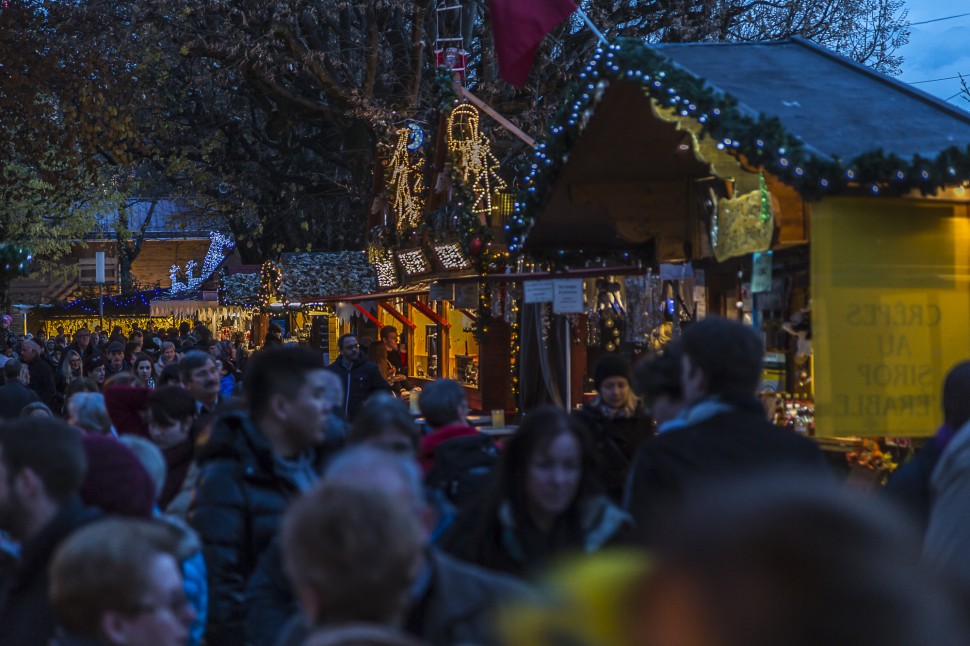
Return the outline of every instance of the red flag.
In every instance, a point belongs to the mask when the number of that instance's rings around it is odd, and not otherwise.
[[[500,78],[514,85],[522,87],[526,82],[540,43],[549,32],[572,14],[579,7],[571,0],[489,0],[490,19],[500,71]]]

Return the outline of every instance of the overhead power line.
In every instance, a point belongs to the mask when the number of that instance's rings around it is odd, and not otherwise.
[[[963,17],[970,16],[970,12],[960,14],[942,17],[918,22],[913,22],[909,23],[910,26],[914,26],[928,24],[943,21],[959,18]]]
[[[919,84],[928,83],[958,79],[964,77],[970,77],[970,72],[969,72],[962,75],[958,75],[933,79],[910,82],[910,84]]]

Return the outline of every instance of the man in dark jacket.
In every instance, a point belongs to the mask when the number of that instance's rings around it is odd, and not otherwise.
[[[6,384],[0,388],[0,420],[12,420],[18,418],[23,408],[28,404],[39,400],[39,396],[24,383],[24,376],[23,365],[19,360],[13,359],[6,362],[3,367],[3,372],[6,379]]]
[[[344,400],[343,410],[347,419],[352,421],[363,402],[373,393],[379,391],[391,391],[390,385],[382,376],[377,365],[367,360],[360,352],[360,346],[356,336],[352,334],[344,334],[338,341],[339,357],[328,367],[339,376],[344,388]]]
[[[328,383],[330,377],[314,353],[293,346],[262,351],[254,356],[243,386],[250,410],[231,412],[215,420],[208,436],[201,439],[197,454],[199,473],[187,519],[202,539],[209,578],[209,612],[206,639],[207,646],[239,646],[245,643],[243,593],[259,557],[277,533],[280,516],[289,501],[310,487],[318,478],[318,455],[314,448],[323,442],[334,403]]]
[[[49,595],[49,564],[58,545],[77,528],[96,518],[98,513],[83,506],[78,493],[86,471],[85,455],[77,431],[57,420],[32,418],[3,425],[0,429],[0,529],[6,531],[23,546],[13,572],[0,589],[0,644],[35,645],[47,644],[54,632],[55,618]]]
[[[412,589],[405,613],[404,630],[430,646],[451,646],[455,644],[472,644],[487,646],[499,643],[492,619],[496,607],[531,595],[531,590],[512,578],[458,561],[433,547],[428,547],[416,583]],[[423,525],[425,535],[429,540],[434,518],[425,501],[419,467],[413,460],[370,447],[355,447],[336,457],[328,467],[324,480],[326,484],[336,483],[382,491],[394,497],[401,507],[413,510],[416,520]],[[310,628],[302,619],[294,618],[289,623],[277,643],[283,646],[295,646],[302,643]],[[254,646],[261,646],[271,642],[254,640]],[[291,595],[287,595],[294,612],[296,607]]]
[[[99,354],[96,347],[96,343],[92,343],[92,339],[91,334],[88,328],[82,327],[75,332],[74,341],[69,347],[77,352],[85,362]]]
[[[663,521],[664,513],[683,499],[684,493],[711,479],[772,469],[803,470],[825,474],[825,465],[821,450],[810,440],[774,426],[767,420],[764,407],[754,394],[761,380],[763,348],[761,340],[753,330],[735,321],[712,317],[689,326],[681,337],[683,397],[687,405],[675,424],[669,424],[667,431],[642,446],[634,461],[626,498],[626,508],[635,518],[639,532],[648,541]]]
[[[54,410],[58,410],[57,393],[54,377],[54,371],[50,364],[42,355],[41,347],[31,339],[22,342],[21,353],[21,359],[27,364],[30,377],[29,382],[29,387],[34,390],[42,401]]]

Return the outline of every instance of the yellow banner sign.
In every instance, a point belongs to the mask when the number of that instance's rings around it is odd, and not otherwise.
[[[941,397],[943,378],[953,365],[970,357],[970,270],[970,220],[951,207],[890,200],[830,199],[812,207],[812,280],[816,407],[816,433],[822,436],[923,436],[933,434],[942,420]]]

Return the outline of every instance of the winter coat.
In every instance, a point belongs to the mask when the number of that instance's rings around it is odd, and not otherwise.
[[[60,398],[56,386],[54,378],[54,370],[49,362],[43,357],[38,355],[33,361],[28,364],[28,370],[30,379],[29,387],[36,392],[42,402],[49,406],[53,410],[59,410],[60,406]]]
[[[652,436],[651,420],[641,406],[634,407],[632,416],[608,418],[599,405],[588,404],[573,413],[574,417],[587,428],[593,445],[595,472],[596,478],[613,501],[619,504],[622,500],[629,469],[639,447]]]
[[[887,498],[908,513],[924,534],[929,520],[931,503],[931,477],[945,448],[954,434],[954,430],[944,423],[933,438],[929,439],[909,460],[894,471],[889,477],[883,490]]]
[[[280,518],[286,506],[299,492],[297,484],[274,473],[274,458],[268,439],[257,429],[247,413],[238,411],[225,414],[214,421],[208,434],[200,438],[196,456],[199,472],[187,519],[202,540],[209,577],[210,602],[206,641],[208,646],[239,646],[244,643],[244,595],[247,583],[256,566],[258,560],[278,531]]]
[[[959,430],[943,451],[932,474],[930,482],[930,514],[923,547],[925,560],[940,566],[966,594],[970,594],[970,562],[967,558],[967,548],[970,543],[970,517],[967,513],[967,502],[970,498],[970,422]]]
[[[208,588],[207,571],[201,543],[197,534],[180,519],[160,513],[156,518],[174,528],[180,537],[177,550],[186,598],[196,616],[190,628],[189,646],[197,646],[201,643],[205,629],[208,609]]]
[[[54,518],[36,535],[23,545],[20,558],[11,577],[3,583],[0,593],[0,643],[14,645],[46,645],[53,635],[56,622],[49,595],[49,565],[58,546],[76,529],[100,517],[99,511],[84,507],[79,497],[73,495],[60,509]]]
[[[349,371],[343,362],[343,358],[339,358],[329,366],[330,370],[337,374],[343,384],[345,395],[344,409],[345,417],[352,421],[365,400],[373,393],[379,391],[391,392],[391,388],[380,372],[378,366],[361,355],[352,365]]]
[[[741,476],[759,471],[778,470],[797,470],[828,474],[823,454],[816,444],[809,439],[773,425],[767,419],[762,404],[752,396],[748,399],[729,401],[709,398],[685,411],[674,429],[661,434],[641,447],[632,465],[625,506],[635,520],[638,532],[645,539],[658,530],[664,519],[664,513],[681,501],[686,491],[717,477]]]
[[[405,627],[409,634],[432,646],[453,646],[457,645],[492,646],[500,643],[495,627],[494,614],[501,606],[532,598],[533,594],[530,588],[513,578],[460,561],[432,547],[428,552],[428,564],[431,569],[429,582],[420,599],[413,600],[405,619]],[[282,632],[276,646],[300,646],[311,631],[299,616],[293,618]]]
[[[427,476],[433,468],[436,448],[445,442],[457,438],[478,436],[479,432],[475,428],[465,424],[456,424],[437,429],[421,438],[419,452],[419,461],[424,475]]]
[[[220,382],[220,389],[219,396],[223,398],[231,398],[235,393],[236,379],[233,374],[228,374],[221,377]]]
[[[559,520],[550,535],[544,535],[530,523],[528,527],[518,527],[510,504],[506,502],[499,507],[495,518],[486,521],[486,525],[482,525],[482,507],[472,507],[460,512],[451,529],[442,539],[441,548],[458,558],[481,567],[525,578],[541,567],[552,558],[568,552],[593,553],[622,539],[632,528],[632,518],[605,496],[594,496],[580,503],[578,514],[578,527],[567,527],[565,518]]]
[[[13,380],[0,387],[0,419],[7,420],[13,420],[18,418],[23,408],[30,403],[39,401],[39,395],[18,380]]]

